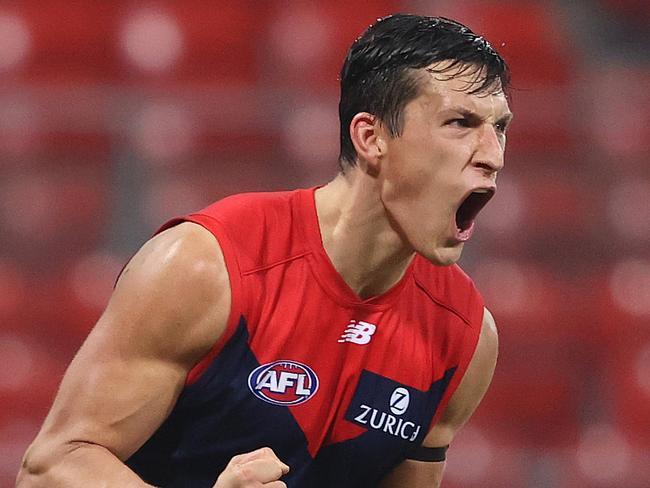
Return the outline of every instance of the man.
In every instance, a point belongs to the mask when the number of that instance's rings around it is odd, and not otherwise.
[[[132,258],[120,277],[106,310],[71,364],[43,428],[27,452],[18,479],[19,487],[141,486],[236,487],[437,487],[441,483],[446,447],[479,404],[490,382],[498,354],[495,324],[470,280],[454,265],[473,230],[476,215],[494,193],[496,175],[503,165],[506,128],[511,118],[505,94],[509,75],[504,62],[485,40],[451,20],[397,14],[374,23],[351,47],[341,73],[341,172],[332,182],[318,189],[232,196],[197,213],[170,222]]]

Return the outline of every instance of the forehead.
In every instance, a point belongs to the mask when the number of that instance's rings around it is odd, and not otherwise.
[[[472,66],[462,65],[449,68],[450,61],[443,61],[419,70],[417,74],[419,88],[419,96],[413,101],[425,109],[437,112],[453,107],[461,106],[486,117],[490,116],[501,117],[509,112],[508,100],[498,84],[484,91],[472,94],[471,91],[480,86],[483,78],[483,73]]]

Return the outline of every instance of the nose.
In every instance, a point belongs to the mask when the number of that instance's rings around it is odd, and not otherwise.
[[[490,176],[494,175],[504,167],[505,135],[498,132],[496,128],[490,124],[486,123],[481,126],[477,148],[474,159],[476,166],[486,171]]]

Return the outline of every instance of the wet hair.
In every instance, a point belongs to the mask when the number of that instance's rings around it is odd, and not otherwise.
[[[500,92],[507,93],[510,77],[507,64],[485,39],[458,22],[442,17],[432,17],[404,14],[396,14],[380,19],[369,27],[351,46],[346,56],[340,75],[341,93],[339,107],[340,131],[340,148],[339,163],[342,169],[356,164],[357,154],[350,137],[349,128],[353,117],[360,112],[368,112],[379,118],[393,137],[400,136],[403,128],[403,112],[407,103],[419,96],[421,83],[417,70],[441,61],[449,61],[437,69],[426,69],[443,81],[465,74],[470,74],[470,81],[465,89],[470,94],[490,94]]]

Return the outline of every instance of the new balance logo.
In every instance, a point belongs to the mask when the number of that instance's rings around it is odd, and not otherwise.
[[[351,342],[357,344],[364,345],[369,343],[373,334],[376,330],[376,325],[362,321],[351,320],[338,342],[340,343],[347,342]]]

